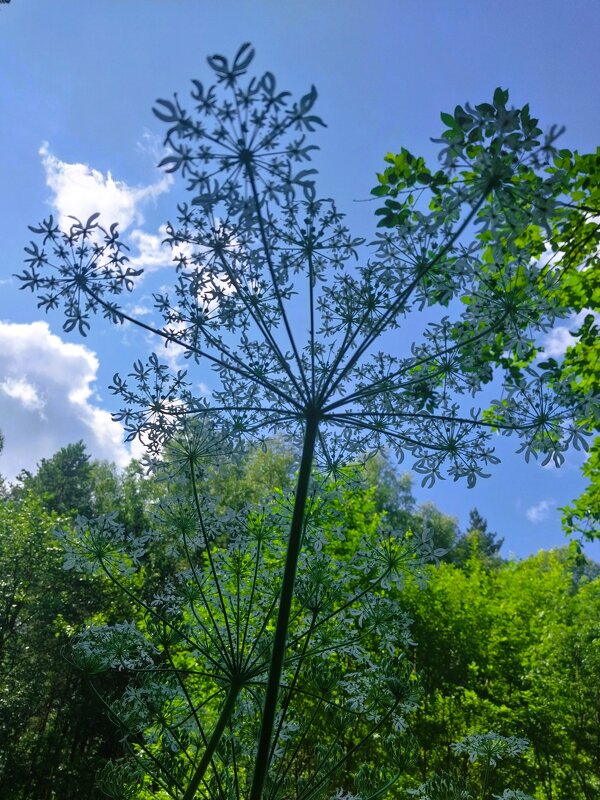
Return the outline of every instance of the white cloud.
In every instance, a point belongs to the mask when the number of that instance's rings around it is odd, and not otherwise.
[[[535,524],[545,521],[549,516],[552,509],[555,505],[555,502],[551,500],[543,500],[532,506],[526,510],[526,515],[529,521]]]
[[[138,151],[144,156],[148,157],[155,165],[170,151],[164,146],[162,138],[150,130],[146,129],[136,144]]]
[[[147,273],[172,265],[179,254],[191,255],[192,247],[188,245],[179,245],[173,249],[163,242],[166,236],[166,226],[161,226],[156,234],[149,233],[140,227],[144,221],[142,206],[170,189],[174,176],[165,173],[155,184],[133,187],[122,181],[115,180],[110,172],[106,174],[83,163],[69,163],[61,160],[50,152],[48,145],[44,143],[39,151],[46,176],[46,183],[52,191],[51,204],[57,214],[60,227],[66,231],[73,223],[72,216],[85,220],[96,212],[100,213],[99,222],[106,227],[117,221],[121,234],[129,228],[126,240],[131,249],[129,265],[134,268],[142,268]],[[148,134],[148,147],[154,150],[158,145]]]
[[[128,239],[132,247],[137,247],[139,254],[129,257],[129,265],[135,268],[143,268],[146,273],[155,271],[163,267],[174,265],[174,261],[179,255],[191,256],[193,249],[191,245],[185,244],[180,244],[172,248],[164,241],[167,234],[165,225],[159,227],[158,235],[150,234],[140,229],[133,229]]]
[[[0,323],[0,428],[4,437],[4,449],[0,455],[0,473],[12,480],[22,468],[33,470],[40,459],[49,457],[66,444],[83,439],[94,458],[107,459],[123,467],[132,455],[123,442],[124,435],[121,425],[112,421],[109,412],[100,407],[93,392],[99,364],[95,353],[80,344],[68,343],[50,332],[47,323],[41,321],[28,324]]]
[[[130,264],[134,267],[142,267],[146,270],[154,269],[169,265],[172,263],[173,256],[170,248],[162,242],[162,238],[158,235],[150,234],[140,229],[136,229],[131,232],[129,239],[132,245],[136,247],[139,251],[137,255],[130,259]]]
[[[600,322],[600,314],[585,309],[577,314],[570,317],[567,325],[559,325],[553,328],[547,335],[543,343],[544,351],[544,355],[556,358],[562,357],[566,352],[567,348],[575,344],[578,339],[570,333],[576,331],[580,328],[588,314],[593,314],[597,322]]]
[[[39,395],[37,389],[24,378],[18,378],[8,377],[0,383],[0,390],[7,396],[18,401],[27,409],[42,412],[46,403]]]
[[[567,348],[575,343],[575,339],[571,334],[572,326],[555,326],[547,335],[543,344],[545,355],[555,358],[563,356],[566,352]]]
[[[128,314],[136,318],[140,318],[145,316],[149,316],[152,312],[152,309],[148,306],[140,302],[129,307],[126,310]]]
[[[102,223],[107,226],[117,221],[122,231],[134,224],[140,225],[144,222],[140,207],[148,201],[154,199],[169,189],[173,182],[171,174],[164,174],[157,183],[146,186],[133,187],[122,181],[115,180],[110,172],[105,174],[82,163],[69,163],[61,160],[50,152],[48,144],[44,143],[39,151],[46,176],[46,182],[53,193],[51,202],[58,215],[60,227],[67,229],[72,225],[69,215],[85,220],[95,213],[100,211]]]

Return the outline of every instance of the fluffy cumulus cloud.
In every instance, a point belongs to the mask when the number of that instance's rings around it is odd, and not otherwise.
[[[536,504],[535,504],[527,509],[526,514],[529,521],[535,524],[543,522],[548,518],[555,505],[554,501],[550,500],[543,500]]]
[[[155,271],[164,267],[171,266],[178,257],[182,255],[191,256],[193,248],[186,244],[176,246],[172,248],[165,243],[166,231],[166,225],[161,225],[158,231],[158,235],[151,234],[139,229],[132,230],[128,240],[134,254],[130,257],[129,264],[135,268],[143,268],[146,273]]]
[[[185,246],[179,246],[173,250],[165,244],[166,226],[161,226],[156,234],[143,230],[144,217],[142,212],[143,206],[171,188],[173,176],[167,173],[155,183],[145,186],[131,186],[114,178],[110,172],[106,174],[83,163],[69,163],[60,159],[50,151],[48,145],[44,144],[39,151],[46,177],[46,183],[52,191],[51,204],[63,229],[68,229],[72,223],[71,215],[84,220],[96,212],[100,213],[100,222],[107,225],[118,221],[121,234],[125,233],[130,250],[130,265],[136,268],[143,268],[145,272],[152,272],[172,265],[175,258],[182,253],[191,250]]]
[[[120,425],[112,421],[109,413],[100,407],[94,393],[94,385],[99,364],[96,355],[81,344],[68,343],[52,333],[45,322],[22,324],[0,322],[0,428],[4,436],[4,449],[0,455],[0,474],[12,480],[22,468],[33,469],[41,458],[52,456],[59,448],[69,443],[83,439],[93,457],[113,461],[123,467],[131,456],[123,441],[123,431]]]
[[[596,322],[600,322],[600,314],[588,310],[584,310],[570,317],[565,325],[557,325],[548,333],[543,343],[545,355],[555,358],[560,358],[565,354],[568,347],[572,346],[577,342],[577,338],[573,335],[582,325],[587,315],[591,313],[596,318]]]
[[[118,221],[121,230],[143,223],[142,205],[169,189],[172,183],[172,175],[165,175],[156,183],[146,186],[135,187],[114,179],[110,172],[105,174],[82,163],[69,163],[61,160],[49,151],[49,146],[45,142],[39,152],[45,172],[46,182],[53,194],[51,202],[58,215],[60,226],[68,230],[73,221],[68,218],[73,215],[83,220],[100,211],[102,221],[107,225]]]

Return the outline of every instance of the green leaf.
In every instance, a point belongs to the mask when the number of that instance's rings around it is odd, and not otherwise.
[[[380,186],[382,185],[374,187],[371,191],[371,194],[380,197],[386,196],[388,194],[388,190],[387,186]]]
[[[499,87],[495,89],[493,100],[494,105],[497,110],[505,108],[507,102],[509,97],[509,92]]]

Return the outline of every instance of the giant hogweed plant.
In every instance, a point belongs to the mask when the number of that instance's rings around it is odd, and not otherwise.
[[[435,773],[424,783],[415,789],[409,789],[407,794],[419,800],[535,800],[531,796],[519,790],[505,789],[502,794],[492,794],[498,777],[494,774],[502,761],[524,755],[530,745],[526,740],[510,736],[502,736],[493,732],[483,734],[470,734],[460,741],[451,745],[451,750],[454,755],[463,758],[464,762],[462,771]]]
[[[70,542],[70,564],[106,573],[144,610],[144,623],[86,629],[74,642],[74,659],[92,675],[115,666],[137,676],[122,698],[106,701],[134,758],[105,771],[101,783],[107,794],[137,796],[140,783],[152,787],[153,796],[269,799],[343,796],[342,783],[362,798],[381,797],[404,768],[407,755],[406,715],[415,701],[412,680],[402,661],[410,640],[396,594],[389,592],[434,556],[429,540],[387,530],[380,520],[350,556],[341,557],[334,541],[344,528],[327,521],[329,497],[346,463],[385,445],[401,460],[408,454],[426,486],[447,475],[472,485],[497,461],[493,445],[497,434],[518,436],[522,452],[561,464],[567,446],[585,444],[577,420],[593,417],[597,397],[572,393],[551,362],[539,363],[540,336],[569,311],[559,303],[557,290],[571,246],[562,236],[574,204],[569,194],[569,172],[555,151],[556,129],[544,136],[528,110],[508,107],[508,93],[497,89],[492,102],[444,113],[438,168],[404,150],[389,157],[373,195],[380,200],[378,233],[370,244],[350,234],[334,202],[317,195],[310,135],[324,123],[314,112],[315,88],[295,102],[270,73],[246,77],[255,52],[245,44],[233,59],[209,57],[216,84],[193,81],[190,110],[177,97],[158,100],[153,113],[166,124],[164,169],[180,174],[190,195],[166,230],[178,273],[172,291],[155,293],[155,319],[136,319],[120,301],[142,271],[131,269],[116,224],[101,225],[97,214],[62,231],[51,216],[35,227],[22,280],[46,311],[62,306],[65,330],[86,334],[96,313],[118,325],[128,320],[184,354],[189,369],[173,372],[154,354],[125,377],[115,375],[112,390],[124,403],[115,417],[124,424],[129,439],[139,436],[170,472],[172,492],[157,515],[157,528],[168,527],[182,571],[152,599],[141,598],[130,579],[149,542],[131,539],[111,518],[80,522]],[[224,521],[200,490],[203,465],[226,443],[275,433],[297,442],[299,457],[294,494]],[[192,393],[192,375],[211,367],[217,386],[208,399]],[[422,323],[419,337],[402,337],[403,323],[411,312]]]
[[[273,638],[273,620],[281,589],[281,569],[294,498],[284,498],[224,519],[198,491],[199,470],[186,465],[177,486],[170,466],[170,493],[155,516],[157,528],[164,527],[172,544],[171,558],[183,567],[176,578],[146,599],[132,587],[132,574],[145,553],[144,541],[135,543],[110,519],[77,521],[75,536],[65,533],[68,567],[103,572],[145,612],[143,623],[89,627],[74,639],[70,660],[89,675],[100,699],[132,749],[136,761],[105,768],[99,785],[110,796],[123,797],[125,775],[131,783],[131,796],[140,797],[140,783],[164,791],[150,796],[193,797],[243,797],[251,772]],[[410,645],[409,622],[395,595],[407,577],[421,579],[421,566],[431,558],[431,546],[425,537],[397,536],[382,527],[365,492],[359,521],[347,510],[353,501],[333,486],[312,492],[304,523],[304,538],[281,685],[281,707],[277,712],[265,793],[273,797],[330,795],[345,763],[359,770],[358,784],[382,790],[394,782],[410,753],[411,741],[406,735],[406,715],[414,709],[418,691],[405,656]],[[360,762],[358,751],[377,731],[394,758],[382,770]],[[103,673],[109,669],[125,670],[134,677],[122,697],[106,698],[99,691]],[[346,555],[345,540],[354,542],[352,559]]]

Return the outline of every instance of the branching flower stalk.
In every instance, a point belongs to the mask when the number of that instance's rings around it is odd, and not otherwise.
[[[193,84],[194,113],[188,113],[177,98],[158,100],[153,113],[168,126],[162,168],[182,174],[192,198],[166,227],[178,274],[172,293],[155,292],[155,318],[139,321],[116,300],[131,289],[142,271],[131,269],[116,224],[103,228],[97,214],[62,231],[51,216],[35,227],[22,280],[46,311],[63,306],[65,331],[88,332],[92,315],[99,313],[114,323],[131,322],[183,353],[190,367],[210,365],[218,381],[210,400],[193,395],[187,371],[172,372],[154,353],[125,378],[115,375],[111,389],[124,403],[115,418],[170,470],[173,492],[157,515],[157,526],[176,534],[183,571],[150,602],[137,599],[146,619],[135,648],[130,630],[85,631],[74,645],[75,660],[92,673],[116,666],[140,677],[127,702],[138,742],[138,774],[153,773],[168,796],[178,799],[230,797],[269,800],[330,797],[339,774],[376,730],[389,730],[388,752],[403,752],[404,716],[415,702],[411,679],[400,666],[409,639],[395,588],[435,555],[429,543],[375,524],[371,537],[343,558],[336,556],[336,537],[323,521],[333,484],[315,482],[315,470],[335,481],[346,465],[381,447],[390,447],[400,461],[409,452],[425,486],[447,475],[472,485],[497,461],[492,442],[497,434],[519,436],[523,453],[562,463],[567,446],[586,446],[579,420],[598,417],[598,397],[573,392],[552,363],[540,364],[541,338],[569,310],[558,301],[557,286],[573,265],[564,235],[571,210],[569,174],[555,152],[556,129],[544,136],[527,108],[509,108],[507,92],[497,89],[492,102],[445,113],[438,170],[406,151],[390,156],[373,194],[381,200],[379,230],[365,259],[363,239],[351,236],[332,200],[317,199],[313,169],[300,169],[316,148],[306,137],[324,124],[314,112],[315,88],[293,103],[271,74],[245,79],[255,52],[244,44],[231,63],[221,55],[208,58],[217,85]],[[282,433],[297,444],[300,457],[294,496],[224,523],[200,490],[203,465],[215,457],[219,444]],[[69,541],[70,565],[105,572],[135,598],[126,581],[151,544],[132,541],[112,519],[92,523],[82,520]],[[415,309],[423,328],[412,344],[395,335],[393,352],[380,351]],[[373,777],[361,797],[378,797],[403,769],[401,756],[390,772]],[[311,751],[309,731],[321,730],[330,714],[324,752]],[[211,733],[206,732],[195,704],[204,694]],[[472,404],[482,394],[483,408]]]
[[[492,799],[490,780],[499,763],[507,759],[523,756],[530,746],[526,740],[511,736],[503,736],[493,732],[483,734],[472,734],[451,746],[454,755],[464,755],[469,766],[476,764],[482,766],[482,774],[476,782],[468,780],[464,770],[451,772],[435,773],[424,783],[415,789],[408,790],[408,794],[419,800],[499,800],[533,800],[530,795],[518,790],[505,789],[502,795],[494,794]]]

